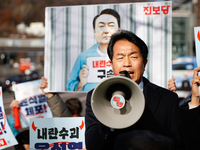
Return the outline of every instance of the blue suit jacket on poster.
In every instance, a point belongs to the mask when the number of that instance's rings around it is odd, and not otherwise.
[[[78,57],[76,61],[70,74],[69,79],[66,86],[67,86],[68,91],[76,91],[79,81],[79,73],[82,68],[83,65],[86,65],[86,61],[87,57],[100,57],[100,56],[97,52],[97,46],[99,45],[98,43],[96,44],[87,50],[81,53]],[[99,84],[97,83],[85,83],[87,84],[83,87],[82,91],[89,91],[94,88]]]

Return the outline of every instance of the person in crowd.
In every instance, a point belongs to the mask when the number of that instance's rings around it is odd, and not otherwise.
[[[182,80],[181,90],[190,91],[191,89],[190,82],[188,80],[187,75],[185,75],[184,78],[183,82]]]
[[[200,67],[198,67],[194,69],[194,73],[193,78],[191,81],[192,85],[192,93],[190,97],[188,97],[186,102],[180,106],[181,112],[181,122],[183,126],[183,132],[184,142],[187,150],[199,150],[200,148],[199,144],[200,138],[200,96],[199,94],[200,76],[198,76],[199,70],[200,72]]]
[[[76,61],[70,74],[69,79],[66,86],[67,86],[68,91],[88,91],[96,87],[98,83],[95,82],[91,83],[87,83],[87,78],[89,71],[89,67],[87,66],[86,59],[88,57],[105,57],[106,60],[107,54],[107,48],[111,35],[117,31],[120,30],[120,15],[115,10],[111,9],[103,9],[100,14],[94,17],[93,22],[93,28],[95,37],[98,43],[93,46],[79,55]]]
[[[173,142],[173,148],[177,150],[182,150],[184,149],[182,141],[182,133],[180,119],[180,111],[178,101],[178,97],[176,93],[158,86],[152,83],[147,79],[143,75],[147,61],[148,49],[145,43],[138,37],[133,33],[125,30],[121,30],[113,34],[109,43],[107,51],[114,74],[119,74],[120,71],[126,70],[129,74],[132,80],[136,82],[144,93],[145,101],[145,108],[143,113],[140,119],[133,125],[127,128],[123,129],[117,129],[113,130],[101,123],[95,116],[91,107],[91,98],[93,90],[88,92],[86,102],[86,113],[85,118],[86,130],[85,134],[86,148],[88,150],[110,150],[114,148],[115,139],[123,133],[128,132],[126,133],[136,130],[148,130],[167,137],[171,138]]]
[[[71,98],[67,100],[66,101],[65,103],[66,105],[73,117],[81,117],[82,107],[82,105],[79,99],[77,98]]]
[[[48,82],[46,78],[44,77],[40,78],[42,79],[41,83],[40,88],[45,95],[46,93],[47,99],[46,97],[46,101],[48,104],[50,109],[51,109],[53,116],[54,117],[78,117],[82,116],[80,115],[82,110],[82,105],[79,99],[75,98],[72,98],[68,99],[64,104],[64,102],[61,98],[58,93],[57,93],[46,92],[45,90],[48,86]]]
[[[30,138],[29,133],[29,129],[28,129],[21,131],[16,137],[16,139],[18,143],[18,144],[14,146],[15,150],[30,150],[30,146],[29,139]]]
[[[44,77],[40,78],[42,79],[41,83],[40,88],[43,92],[43,93],[47,95],[47,96],[46,100],[52,112],[54,118],[55,117],[81,117],[82,105],[79,99],[75,98],[72,98],[68,99],[64,104],[64,102],[59,95],[60,94],[55,93],[47,92],[44,90],[48,87],[48,83],[46,78]],[[85,149],[80,149],[83,150],[87,150]]]

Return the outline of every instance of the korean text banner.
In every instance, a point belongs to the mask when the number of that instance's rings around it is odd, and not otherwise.
[[[18,102],[19,100],[20,106],[19,112],[21,127],[24,128],[29,126],[30,117],[31,118],[51,118],[53,117],[50,109],[48,106],[48,105],[45,100],[46,96],[40,89],[41,79],[37,80],[36,80],[18,84],[15,84],[13,90],[14,88],[15,98]]]
[[[52,149],[67,150],[71,150],[75,149],[76,150],[85,149],[85,135],[84,137],[85,131],[85,121],[84,117],[64,117],[62,118],[31,118],[30,121],[30,149],[33,150],[39,150],[43,149],[48,150]]]
[[[10,147],[14,145],[17,145],[18,143],[15,138],[8,124],[5,113],[4,108],[2,94],[2,87],[0,87],[0,149],[4,149]]]
[[[111,35],[121,29],[132,31],[134,33],[143,40],[147,44],[149,52],[148,57],[148,62],[145,71],[145,75],[150,81],[163,87],[167,87],[167,82],[171,77],[171,32],[172,10],[172,2],[168,1],[163,2],[135,3],[104,4],[100,5],[62,6],[64,7],[47,7],[45,11],[45,76],[48,80],[49,85],[47,91],[55,92],[72,91],[89,91],[97,86],[98,83],[109,76],[113,76],[112,68],[111,68],[107,54],[107,45]]]

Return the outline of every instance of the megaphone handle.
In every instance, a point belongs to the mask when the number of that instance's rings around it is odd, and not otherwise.
[[[19,112],[17,107],[15,107],[13,108],[14,112],[14,116],[15,124],[15,129],[19,130],[21,128],[20,121]]]

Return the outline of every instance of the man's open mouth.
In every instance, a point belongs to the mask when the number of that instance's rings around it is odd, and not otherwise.
[[[133,78],[134,72],[130,71],[129,71],[127,71],[132,79],[132,76]]]

